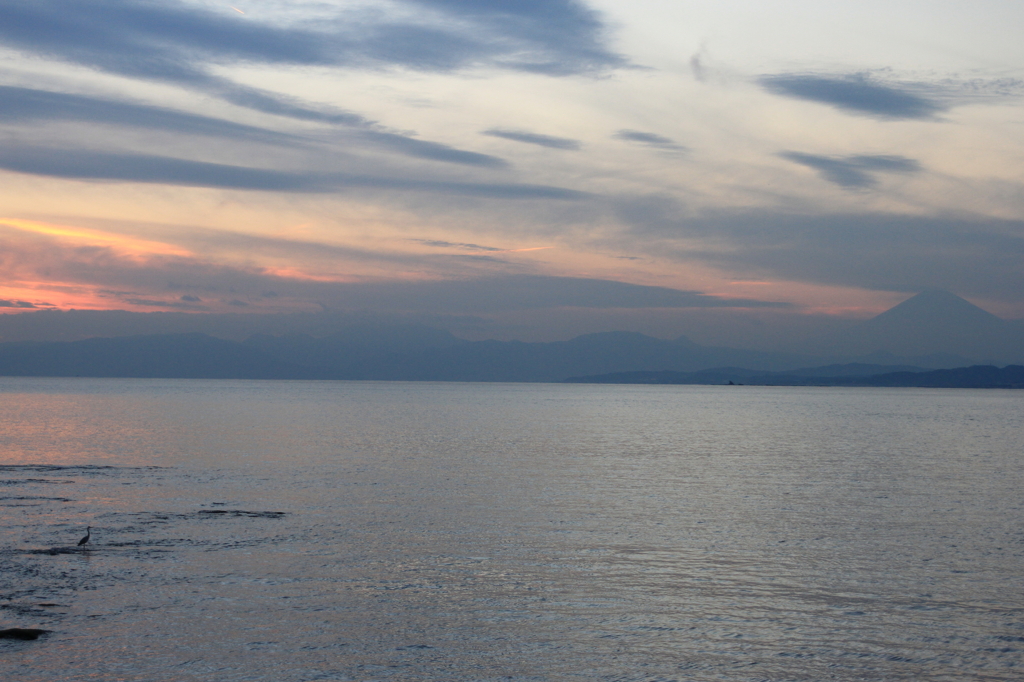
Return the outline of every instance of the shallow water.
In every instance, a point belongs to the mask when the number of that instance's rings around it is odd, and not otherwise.
[[[902,389],[131,380],[0,379],[0,627],[40,627],[54,631],[35,642],[0,641],[0,679],[39,680],[692,680],[1016,680],[1024,677],[1024,629],[1021,420],[1024,392]],[[94,535],[84,551],[74,546],[88,524]]]

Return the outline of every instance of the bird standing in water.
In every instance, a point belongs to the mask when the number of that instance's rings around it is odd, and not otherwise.
[[[78,541],[78,546],[84,545],[90,541],[91,535],[91,526],[87,526],[87,535],[82,538]]]

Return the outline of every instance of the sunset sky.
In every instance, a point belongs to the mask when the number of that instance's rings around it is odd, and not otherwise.
[[[56,308],[213,312],[366,311],[446,321],[470,335],[547,340],[585,331],[635,329],[665,336],[689,332],[698,321],[873,315],[929,286],[950,290],[1006,318],[1024,318],[1024,4],[999,0],[952,1],[668,0],[237,0],[231,4],[193,0],[0,0],[0,313]]]

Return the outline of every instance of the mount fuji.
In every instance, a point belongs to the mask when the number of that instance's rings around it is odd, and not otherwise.
[[[875,362],[894,356],[902,358],[930,358],[928,365],[956,366],[971,363],[996,364],[1020,364],[1024,359],[1024,325],[1019,321],[1006,321],[954,294],[940,289],[928,289],[865,322],[860,323],[829,339],[830,352],[835,355],[853,356]]]

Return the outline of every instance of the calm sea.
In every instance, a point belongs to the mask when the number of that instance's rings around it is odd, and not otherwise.
[[[0,385],[0,625],[52,629],[39,641],[0,641],[0,679],[109,681],[512,680],[944,681],[1024,679],[1024,392],[914,389],[50,379],[2,379]],[[74,547],[88,525],[93,535],[84,552]]]

